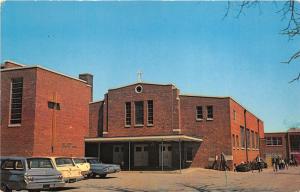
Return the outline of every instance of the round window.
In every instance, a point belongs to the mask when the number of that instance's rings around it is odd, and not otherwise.
[[[135,92],[137,93],[141,93],[143,91],[143,87],[140,85],[139,85],[135,87]]]

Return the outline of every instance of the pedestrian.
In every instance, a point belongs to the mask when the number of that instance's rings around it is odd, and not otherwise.
[[[273,172],[276,172],[277,171],[276,166],[276,159],[274,155],[272,158],[272,162]]]
[[[228,166],[227,165],[226,161],[225,154],[222,152],[220,156],[221,156],[221,163],[220,161],[221,166],[221,170],[227,171],[225,170],[228,169],[228,172],[230,170]]]
[[[277,156],[275,160],[276,172],[279,170],[279,157]]]
[[[289,162],[288,164],[289,160],[286,156],[285,161],[285,167],[288,171],[289,164]]]
[[[259,172],[262,172],[262,164],[261,166],[262,162],[261,157],[258,155],[257,154],[256,161],[256,162]]]
[[[218,156],[216,153],[215,158],[215,159],[212,166],[212,169],[216,169],[218,168],[218,164],[217,166],[218,162]],[[216,167],[217,168],[215,168],[215,167]]]

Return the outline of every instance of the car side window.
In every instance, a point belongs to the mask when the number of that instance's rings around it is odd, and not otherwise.
[[[4,170],[14,170],[14,162],[16,161],[12,160],[4,160],[1,166],[1,169]]]
[[[24,170],[24,166],[21,160],[16,160],[15,163],[15,169],[18,170]]]

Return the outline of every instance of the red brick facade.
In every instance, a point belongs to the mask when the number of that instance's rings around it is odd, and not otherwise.
[[[2,114],[1,129],[1,155],[38,156],[84,156],[84,137],[88,135],[89,104],[91,96],[91,86],[87,85],[84,81],[66,76],[40,67],[20,67],[1,70],[1,110]],[[22,115],[22,121],[20,125],[9,125],[10,105],[10,101],[11,79],[17,77],[23,77]],[[61,108],[59,110],[51,109],[47,106],[49,101],[59,103]]]
[[[189,147],[193,147],[193,160],[190,166],[199,167],[206,167],[211,163],[217,153],[218,156],[223,151],[228,158],[231,168],[234,162],[238,164],[243,161],[247,161],[245,149],[236,143],[236,136],[240,142],[241,135],[240,128],[245,126],[244,115],[246,116],[246,126],[254,136],[259,134],[260,138],[264,138],[264,129],[263,122],[246,110],[239,104],[229,97],[208,97],[198,96],[180,95],[179,90],[173,84],[163,85],[143,83],[135,84],[115,89],[110,89],[105,96],[103,101],[90,104],[90,133],[89,137],[102,137],[101,132],[104,138],[129,137],[148,136],[185,135],[203,139],[199,146],[188,142],[184,142],[183,153]],[[144,125],[140,126],[135,125],[135,108],[134,106],[136,101],[144,101]],[[248,147],[248,160],[252,162],[259,153],[259,147],[256,142],[257,138],[255,137],[252,147],[252,138]],[[153,100],[153,125],[147,125],[147,100]],[[125,126],[125,102],[131,102],[131,126]],[[202,106],[204,119],[200,120],[196,119],[196,106]],[[207,119],[207,106],[213,106],[213,119]],[[135,90],[138,85],[142,85],[142,92],[137,94]],[[103,119],[103,124],[99,126],[97,116]],[[112,149],[111,145],[101,149],[103,150]],[[173,148],[178,148],[178,144],[173,144]],[[183,154],[183,161],[185,159],[186,154]],[[235,110],[235,117],[232,115]],[[155,146],[155,143],[150,145]]]

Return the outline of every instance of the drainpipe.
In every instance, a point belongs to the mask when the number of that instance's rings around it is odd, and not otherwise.
[[[246,140],[245,138],[246,142],[246,162],[248,162],[248,143],[247,132],[247,128],[246,115],[247,111],[245,108],[244,113],[244,122],[245,132]]]
[[[260,132],[259,119],[257,119],[258,131],[258,139],[257,137],[258,141],[257,144],[258,144],[257,148],[259,149],[259,155],[261,158],[260,144]]]

